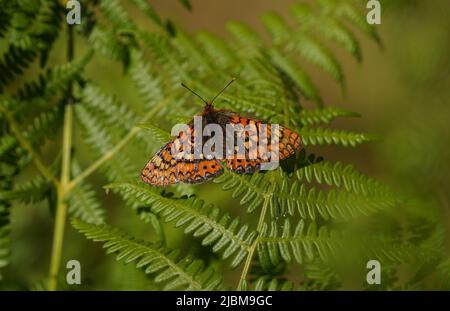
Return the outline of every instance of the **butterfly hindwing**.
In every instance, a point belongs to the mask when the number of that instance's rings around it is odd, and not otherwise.
[[[213,159],[209,160],[203,159],[194,159],[194,149],[193,138],[195,134],[192,125],[186,131],[180,132],[180,135],[160,149],[145,166],[141,174],[141,180],[154,186],[164,186],[181,182],[195,184],[201,183],[211,179],[223,172],[223,168],[217,160]],[[174,148],[179,151],[176,158],[172,152]],[[184,150],[180,147],[188,145],[189,150]],[[190,155],[184,158],[184,154],[189,151]]]
[[[229,124],[240,127],[240,129],[250,126],[256,130],[257,135],[251,135],[247,132],[237,130],[236,136],[242,136],[241,138],[244,143],[244,150],[235,148],[233,155],[227,157],[224,161],[225,165],[228,169],[237,173],[251,174],[260,169],[262,163],[268,163],[270,160],[275,161],[282,160],[289,157],[301,148],[301,138],[297,133],[283,126],[278,126],[278,134],[274,133],[276,135],[278,143],[278,156],[276,154],[271,154],[273,147],[271,137],[273,129],[271,124],[266,124],[261,121],[243,117],[235,113],[224,111],[216,112],[223,115],[216,119],[222,120],[226,120]],[[249,157],[252,152],[254,157]]]

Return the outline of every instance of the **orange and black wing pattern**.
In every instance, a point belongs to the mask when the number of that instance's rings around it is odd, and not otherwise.
[[[186,131],[180,132],[179,136],[167,144],[158,151],[145,166],[141,174],[141,178],[144,182],[154,186],[165,186],[181,182],[195,184],[201,183],[209,180],[219,175],[223,172],[223,167],[217,160],[213,159],[209,160],[203,159],[194,159],[194,131],[192,125]],[[183,146],[187,145],[189,150],[182,150]],[[188,156],[184,157],[184,154],[189,151]],[[176,156],[174,156],[174,150],[177,150]]]
[[[273,127],[273,125],[264,123],[258,120],[254,120],[250,118],[243,117],[235,113],[227,112],[217,112],[223,114],[223,117],[218,119],[228,119],[228,123],[241,129],[249,125],[255,129],[256,135],[249,134],[249,132],[241,131],[237,130],[237,136],[242,135],[246,136],[241,138],[244,142],[244,151],[235,147],[234,155],[228,155],[224,161],[227,168],[236,173],[251,174],[260,169],[262,164],[271,161],[279,161],[288,158],[301,148],[301,138],[299,134],[285,127],[281,126]],[[276,139],[272,141],[272,131],[276,131],[273,135]],[[278,145],[274,145],[274,141]]]

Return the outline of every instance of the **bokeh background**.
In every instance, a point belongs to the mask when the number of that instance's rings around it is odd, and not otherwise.
[[[355,149],[333,148],[322,148],[320,153],[328,159],[353,163],[357,169],[384,182],[398,192],[432,203],[430,207],[442,220],[446,228],[450,231],[450,166],[450,125],[450,17],[450,2],[446,0],[409,1],[385,0],[382,4],[382,23],[377,28],[383,43],[382,49],[363,36],[359,36],[363,53],[363,61],[358,63],[346,53],[336,49],[346,77],[346,90],[344,94],[336,82],[319,70],[311,71],[314,80],[319,86],[325,104],[335,105],[362,114],[360,119],[344,119],[339,122],[347,128],[377,134],[382,139]],[[48,209],[33,205],[16,204],[12,210],[12,253],[11,264],[5,271],[5,278],[13,281],[0,285],[3,289],[17,289],[42,288],[48,269],[53,224]],[[288,16],[287,8],[296,1],[278,0],[192,0],[193,11],[187,11],[175,0],[161,1],[150,1],[161,15],[180,25],[189,32],[204,29],[226,37],[225,22],[232,20],[244,21],[263,34],[260,16],[271,9]],[[68,226],[64,245],[63,262],[74,258],[81,262],[83,283],[79,289],[153,289],[145,275],[130,266],[115,263],[114,258],[106,256],[98,244],[92,243]],[[137,216],[117,196],[100,193],[100,197],[106,207],[108,223],[119,226],[143,238],[150,237],[153,233],[149,226],[137,220]],[[121,74],[121,66],[97,56],[88,69],[90,77],[105,89],[118,94],[125,100],[138,100],[134,90],[120,79],[110,79],[114,74]],[[197,254],[202,251],[198,241],[175,233],[171,226],[167,226],[169,245],[182,246]],[[208,185],[198,190],[206,200],[218,202],[229,200],[223,193],[215,190],[216,185]],[[50,62],[57,62],[65,57],[64,38],[59,38],[56,49],[50,57]],[[235,202],[227,201],[229,211],[236,216],[245,214]],[[94,176],[89,179],[95,184],[106,184],[104,179]],[[136,13],[135,22],[145,25],[145,21]],[[450,254],[450,239],[447,239],[447,253]],[[76,54],[80,53],[86,47],[78,46]],[[229,274],[226,278],[235,279],[237,275]]]

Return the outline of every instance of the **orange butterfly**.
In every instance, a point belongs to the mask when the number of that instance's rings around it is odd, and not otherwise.
[[[190,122],[184,131],[180,132],[178,136],[161,148],[146,165],[141,174],[142,181],[154,186],[164,186],[181,182],[195,184],[201,183],[214,178],[223,172],[224,167],[236,173],[251,174],[261,169],[262,165],[267,164],[271,159],[282,160],[292,155],[301,148],[301,139],[298,134],[282,126],[276,126],[241,116],[233,112],[215,109],[211,103],[236,79],[232,79],[210,102],[206,102],[203,98],[183,84],[182,85],[204,101],[205,106],[201,116],[201,128],[194,126],[194,122]],[[253,127],[258,135],[250,135],[242,130],[234,133],[232,138],[241,139],[244,147],[240,149],[235,145],[223,150],[227,157],[218,157],[212,158],[201,151],[195,153],[205,146],[202,142],[199,149],[195,139],[199,137],[197,132],[201,131],[200,135],[205,138],[203,130],[210,124],[216,124],[226,132],[227,128],[244,128]],[[249,156],[250,152],[258,145],[259,147],[253,156]],[[268,137],[275,136],[276,140],[269,141]],[[222,133],[223,140],[228,138]],[[274,150],[278,151],[274,157]],[[178,152],[175,157],[174,151]]]

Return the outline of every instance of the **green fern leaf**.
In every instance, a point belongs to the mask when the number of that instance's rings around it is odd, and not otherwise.
[[[307,74],[298,66],[292,61],[288,58],[283,55],[280,51],[275,49],[270,52],[271,58],[275,65],[285,72],[297,85],[304,94],[306,98],[313,100],[319,103],[323,102],[319,95],[318,91],[316,87]]]
[[[119,0],[100,0],[100,7],[102,11],[110,22],[111,22],[115,29],[131,29],[135,27],[131,20],[126,11],[121,4]]]
[[[246,24],[241,22],[234,21],[227,23],[226,27],[233,37],[237,42],[239,47],[239,51],[243,58],[249,58],[257,56],[260,54],[260,50],[263,46],[263,42],[259,35]]]
[[[132,1],[139,9],[141,11],[154,22],[157,26],[162,26],[163,24],[160,17],[153,7],[150,5],[148,1],[142,0],[132,0]]]
[[[269,260],[271,265],[277,265],[280,258],[287,262],[294,260],[301,264],[305,259],[312,260],[317,254],[323,261],[336,252],[339,246],[339,239],[336,234],[325,227],[318,229],[316,223],[311,223],[308,227],[303,220],[300,220],[292,233],[289,219],[286,218],[280,230],[276,222],[272,222],[269,229],[267,225],[265,225],[261,235],[257,249],[260,260],[263,264],[263,260]]]
[[[80,123],[84,127],[85,133],[85,141],[97,155],[103,155],[113,148],[114,144],[113,138],[102,122],[95,116],[89,113],[87,109],[81,104],[75,107],[76,115]],[[123,154],[117,154],[103,166],[104,172],[108,179],[112,181],[115,180],[128,179],[136,173],[128,158]]]
[[[293,291],[295,288],[293,283],[287,280],[280,279],[274,278],[267,276],[266,277],[262,276],[253,281],[249,288],[250,290],[259,291]]]
[[[107,95],[98,87],[92,84],[88,84],[81,90],[80,94],[81,100],[87,109],[93,114],[102,119],[105,126],[119,130],[122,135],[126,133],[136,124],[138,119],[134,111],[130,109],[123,103],[119,101],[116,97]]]
[[[197,41],[200,45],[203,50],[215,64],[221,68],[226,68],[237,62],[236,55],[235,55],[227,43],[222,39],[212,34],[205,31],[197,33],[196,38]]]
[[[151,67],[150,63],[144,60],[142,53],[138,51],[133,49],[131,52],[131,62],[130,75],[141,97],[145,102],[148,108],[154,107],[155,103],[159,102],[163,100],[165,96],[162,88],[160,80],[154,71]]]
[[[148,274],[152,274],[156,283],[164,284],[163,290],[212,290],[223,289],[221,278],[216,274],[212,268],[205,268],[202,262],[188,257],[183,259],[179,259],[178,251],[173,251],[166,248],[143,241],[137,240],[129,235],[118,230],[105,225],[93,225],[74,219],[71,224],[79,231],[85,234],[87,238],[99,242],[104,242],[104,247],[108,254],[116,254],[116,260],[128,263],[135,262],[137,268],[141,269]]]
[[[37,81],[27,83],[16,93],[19,100],[31,100],[37,97],[46,100],[50,99],[56,93],[65,89],[70,81],[73,81],[77,76],[85,67],[93,56],[93,52],[88,52],[81,58],[72,62],[61,65],[48,70],[45,75],[39,75]]]
[[[17,200],[26,204],[35,203],[39,202],[47,198],[52,185],[46,179],[41,176],[38,176],[22,184],[17,186],[13,189],[8,191],[0,190],[0,200]]]
[[[314,109],[303,109],[300,113],[299,118],[304,125],[314,125],[324,123],[328,123],[332,122],[335,118],[340,117],[358,117],[359,114],[336,107],[330,106],[322,108]]]
[[[159,214],[168,222],[175,222],[176,227],[185,226],[185,233],[191,233],[195,237],[202,238],[202,245],[211,245],[214,252],[222,252],[223,259],[227,259],[234,255],[231,264],[232,268],[238,266],[248,253],[251,244],[256,237],[256,233],[248,230],[248,225],[240,226],[237,218],[233,219],[227,214],[222,214],[218,208],[211,205],[205,205],[204,202],[193,197],[172,198],[164,196],[158,191],[149,188],[145,185],[141,184],[121,183],[116,183],[107,186],[107,189],[116,189],[126,198],[131,196],[137,199],[143,204],[149,206],[152,213]]]
[[[152,123],[145,123],[143,124],[138,124],[139,127],[148,130],[150,134],[151,138],[160,144],[165,144],[169,141],[170,141],[172,137],[171,136],[168,132],[156,126]]]
[[[326,128],[309,128],[303,127],[299,134],[302,136],[304,146],[336,144],[341,145],[345,147],[349,146],[353,147],[359,144],[367,142],[373,141],[377,138],[375,136],[362,133],[355,133],[347,131],[338,130]]]
[[[87,223],[95,224],[99,224],[104,223],[104,217],[105,211],[102,207],[96,196],[96,194],[92,186],[85,182],[78,185],[69,193],[69,195],[67,199],[69,208],[68,209],[70,215],[83,221]],[[74,178],[80,174],[81,170],[77,161],[74,159],[72,162],[72,175]]]
[[[97,51],[108,58],[113,60],[120,61],[125,67],[129,64],[130,60],[129,52],[128,48],[126,44],[118,40],[114,32],[99,25],[96,25],[92,31],[89,36],[89,42],[92,47]]]
[[[262,18],[263,23],[269,33],[270,34],[275,45],[279,45],[288,42],[291,38],[291,32],[290,28],[284,20],[280,15],[274,12],[270,12],[263,15]]]
[[[324,161],[322,161],[315,163],[310,163],[295,172],[297,177],[300,181],[305,181],[309,183],[316,182],[319,184],[325,184],[329,186],[343,187],[346,191],[350,191],[358,194],[367,196],[371,195],[388,196],[394,196],[389,189],[377,181],[364,175],[357,171],[350,165],[346,166],[340,162],[332,163]]]
[[[239,174],[236,174],[226,171],[222,175],[214,179],[215,184],[216,183],[222,184],[222,189],[226,191],[233,191],[232,197],[236,199],[241,197],[240,204],[247,207],[247,212],[250,213],[254,212],[257,208],[261,206],[266,196],[270,194],[266,192],[270,187],[270,182],[266,179],[265,179],[263,174],[255,174],[252,176],[247,176]]]
[[[0,137],[0,158],[11,150],[15,147],[17,146],[17,141],[15,137],[11,135],[4,135]]]
[[[297,4],[292,7],[291,11],[299,24],[299,27],[306,29],[306,31],[311,30],[315,31],[326,38],[336,42],[341,45],[360,61],[362,56],[359,45],[352,33],[341,23],[335,19],[323,15],[319,16],[315,16],[311,8],[305,4]]]

